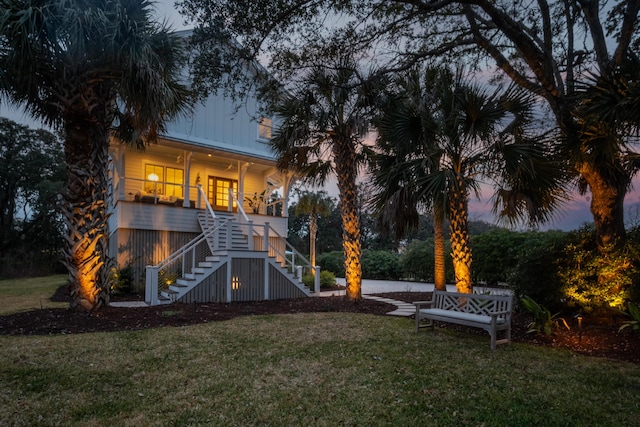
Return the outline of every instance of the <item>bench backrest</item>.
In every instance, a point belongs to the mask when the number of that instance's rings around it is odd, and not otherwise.
[[[483,315],[489,315],[496,312],[511,312],[513,299],[512,295],[496,295],[476,294],[456,293],[434,290],[433,296],[434,302],[433,307],[453,311]]]

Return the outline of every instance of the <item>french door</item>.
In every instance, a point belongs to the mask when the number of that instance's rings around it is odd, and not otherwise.
[[[214,209],[221,210],[228,210],[231,200],[229,194],[230,187],[237,195],[238,187],[238,181],[230,179],[211,176],[208,177],[207,195],[210,203]],[[233,212],[237,210],[237,206],[235,202],[233,202],[232,207]]]

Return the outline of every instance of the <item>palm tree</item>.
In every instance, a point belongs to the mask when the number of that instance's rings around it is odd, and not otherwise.
[[[276,103],[273,108],[283,123],[270,142],[279,157],[278,166],[282,169],[292,169],[305,180],[313,184],[323,184],[330,174],[336,174],[343,231],[343,245],[345,260],[346,293],[350,300],[357,301],[361,299],[361,251],[359,214],[356,181],[357,170],[363,161],[362,141],[369,129],[368,117],[372,104],[369,91],[351,61],[341,59],[333,69],[316,68],[307,74],[300,85]]]
[[[310,250],[310,259],[311,265],[315,267],[316,255],[316,237],[318,229],[317,221],[319,216],[321,217],[325,217],[329,215],[331,211],[331,205],[327,199],[327,193],[323,191],[313,193],[308,191],[302,191],[295,208],[296,215],[304,214],[309,216],[309,228]]]
[[[471,192],[478,194],[480,179],[491,179],[497,191],[494,200],[494,211],[514,222],[526,216],[533,222],[547,220],[554,207],[562,200],[563,171],[557,163],[545,158],[549,153],[544,139],[528,137],[527,125],[530,121],[528,100],[521,92],[513,90],[489,92],[479,87],[465,83],[460,72],[454,77],[448,70],[428,69],[423,78],[419,72],[413,71],[398,82],[398,89],[384,109],[378,123],[377,155],[373,156],[373,173],[377,206],[386,207],[387,214],[399,218],[419,205],[432,207],[435,214],[435,223],[442,223],[445,215],[449,218],[453,262],[457,289],[461,292],[471,292],[471,265],[472,257],[467,226],[468,216],[468,200]],[[411,195],[404,204],[395,203],[393,195],[402,193]],[[435,259],[444,258],[443,253],[436,253]]]
[[[434,234],[434,284],[436,289],[446,290],[444,227],[446,216],[446,201],[443,193],[433,194],[431,199],[422,197],[413,184],[423,179],[424,175],[439,168],[442,152],[432,149],[431,141],[435,140],[437,127],[433,116],[423,111],[426,106],[419,76],[415,71],[404,79],[397,79],[397,93],[391,93],[380,107],[382,113],[375,121],[378,130],[377,153],[372,156],[370,164],[373,172],[373,197],[369,200],[379,214],[383,225],[394,230],[397,239],[404,237],[419,226],[420,210],[432,210]],[[409,168],[407,162],[415,164]]]
[[[617,246],[623,243],[624,232],[623,221],[613,221],[603,213],[605,209],[610,209],[622,217],[624,197],[618,197],[627,193],[632,183],[632,179],[640,170],[640,156],[637,152],[637,144],[640,129],[640,58],[631,55],[620,66],[606,73],[594,74],[583,83],[576,85],[576,107],[573,112],[580,132],[580,146],[576,147],[571,146],[574,162],[583,173],[578,182],[578,189],[582,195],[590,189],[593,194],[591,209],[595,219],[600,251]],[[605,175],[609,186],[603,194],[603,186],[590,186],[598,173]],[[614,234],[620,238],[615,241],[605,239],[602,235],[607,233]],[[601,203],[608,198],[616,203]]]
[[[109,261],[107,257],[108,151],[110,134],[139,147],[155,139],[164,122],[190,106],[189,92],[179,81],[183,60],[181,42],[177,36],[170,34],[167,27],[152,20],[152,2],[145,0],[123,0],[115,2],[107,0],[0,0],[0,93],[5,100],[22,107],[34,117],[64,133],[65,158],[67,165],[67,180],[61,208],[66,221],[67,235],[64,262],[68,270],[73,309],[93,310],[108,302]]]

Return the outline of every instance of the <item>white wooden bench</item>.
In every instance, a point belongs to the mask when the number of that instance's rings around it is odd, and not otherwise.
[[[497,344],[503,344],[511,342],[511,322],[513,297],[509,295],[463,294],[434,290],[431,300],[413,302],[416,308],[415,321],[415,328],[416,332],[425,327],[434,327],[434,321],[450,322],[467,326],[478,327],[488,331],[491,337],[491,349],[495,349]],[[497,339],[498,331],[504,331],[503,338]],[[420,325],[423,320],[427,320],[427,324]]]

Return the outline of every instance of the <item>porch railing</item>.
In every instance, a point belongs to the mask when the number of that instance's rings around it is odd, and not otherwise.
[[[204,209],[207,198],[206,192],[201,191],[202,185],[177,184],[164,181],[151,181],[141,178],[135,178],[120,176],[118,181],[113,190],[112,204],[115,206],[119,201],[141,201],[149,203],[173,205],[181,207],[189,207],[193,208]],[[271,202],[262,204],[260,209],[256,213],[269,216],[286,216],[284,197]],[[167,191],[158,191],[166,187],[181,188],[181,195],[171,194],[161,194]],[[240,193],[234,192],[236,202],[238,207],[244,208],[244,202],[240,202]],[[228,208],[230,211],[234,208],[231,202]],[[150,187],[150,191],[144,191],[145,186]],[[280,211],[282,215],[275,215]],[[233,192],[231,188],[229,192]]]

